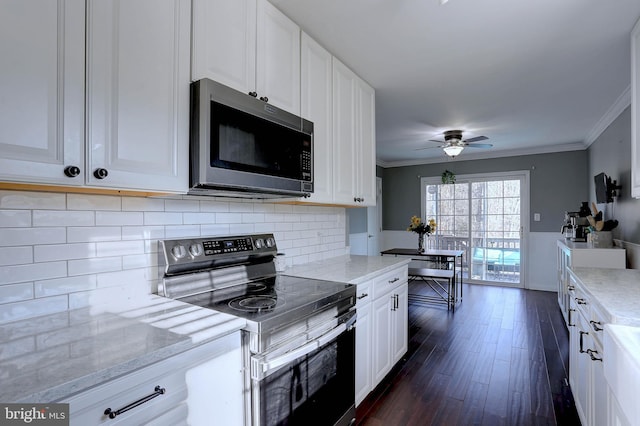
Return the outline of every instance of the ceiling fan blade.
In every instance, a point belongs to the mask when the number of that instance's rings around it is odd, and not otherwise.
[[[431,149],[438,148],[443,148],[443,146],[430,146],[426,147],[414,149],[415,151]]]
[[[432,142],[443,143],[445,142],[441,140],[428,140],[428,142]]]
[[[465,145],[465,147],[472,148],[490,148],[494,146],[491,144],[472,144],[470,145]]]
[[[478,136],[476,137],[475,137],[464,140],[465,143],[471,143],[486,140],[489,138],[485,136]]]

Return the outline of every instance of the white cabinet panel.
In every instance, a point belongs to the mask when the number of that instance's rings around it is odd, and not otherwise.
[[[2,77],[0,84],[0,179],[9,181],[58,183],[68,185],[84,185],[82,173],[84,166],[84,62],[85,6],[83,0],[69,0],[30,2],[19,0],[3,1],[0,17],[0,56],[2,60]],[[63,173],[66,166],[76,166],[80,174],[74,177],[68,177]]]
[[[189,0],[140,0],[136,2],[113,0],[98,2],[90,2],[88,7],[87,110],[88,165],[87,181],[92,185],[123,188],[186,192],[188,184],[189,80],[190,4]],[[108,171],[106,177],[99,177],[95,172],[102,169]]]
[[[332,101],[332,55],[306,34],[302,32],[301,43],[301,111],[302,117],[314,122],[314,191],[306,201],[324,203],[331,203],[333,199],[333,166]]]
[[[356,344],[355,384],[355,403],[357,407],[366,397],[373,387],[372,376],[372,336],[373,328],[371,312],[371,303],[363,303],[362,306],[357,306]]]
[[[256,87],[259,96],[264,96],[268,98],[267,102],[300,116],[300,28],[266,0],[258,0],[257,29],[257,40]]]
[[[256,0],[193,0],[193,31],[192,80],[196,81],[203,78],[209,78],[242,92],[247,93],[255,90],[256,62]]]
[[[640,198],[640,21],[639,19],[631,33],[631,92],[632,97],[631,106],[631,120],[632,124],[631,141],[632,167],[632,185],[631,192],[633,197]]]

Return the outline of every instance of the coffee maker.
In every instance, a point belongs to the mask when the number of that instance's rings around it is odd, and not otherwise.
[[[579,211],[575,212],[565,212],[565,224],[562,226],[561,231],[567,240],[577,242],[586,242],[587,229],[589,225],[587,217],[590,213],[588,205],[588,202],[582,202],[582,205]]]

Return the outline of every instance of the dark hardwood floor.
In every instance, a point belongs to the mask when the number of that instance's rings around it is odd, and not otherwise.
[[[559,310],[555,293],[511,288],[464,284],[463,303],[453,312],[446,311],[446,306],[409,302],[409,349],[404,358],[357,409],[358,424],[363,426],[428,425],[579,425],[571,393],[566,383],[568,379],[568,333]],[[418,282],[410,283],[409,293],[427,292]]]

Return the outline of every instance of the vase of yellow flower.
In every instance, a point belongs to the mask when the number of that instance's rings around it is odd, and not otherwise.
[[[415,216],[411,216],[411,222],[407,230],[418,234],[418,253],[422,253],[425,251],[424,246],[424,241],[425,235],[428,236],[435,231],[436,223],[434,219],[429,219],[428,223],[424,223],[421,218]]]

